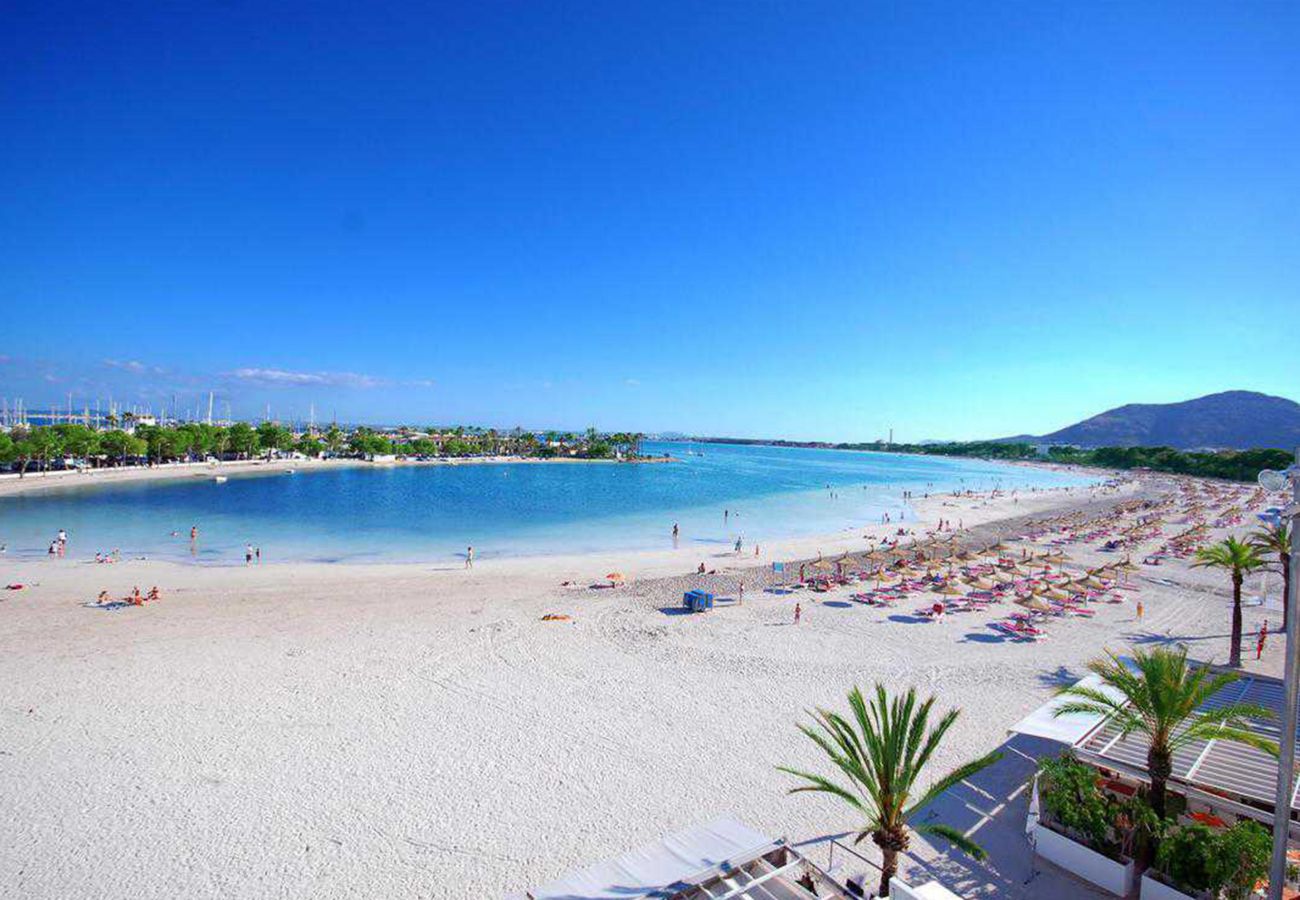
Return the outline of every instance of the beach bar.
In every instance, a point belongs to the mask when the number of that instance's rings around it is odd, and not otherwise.
[[[1168,785],[1177,826],[1202,825],[1218,832],[1251,819],[1270,829],[1274,823],[1274,801],[1278,775],[1277,760],[1267,753],[1232,740],[1193,740],[1174,749]],[[1135,796],[1149,784],[1147,765],[1148,742],[1139,736],[1125,736],[1111,715],[1073,714],[1058,716],[1054,713],[1067,698],[1055,697],[1010,728],[1011,732],[1055,741],[1097,772],[1097,786],[1105,793],[1120,800]],[[1040,822],[1033,823],[1038,855],[1119,896],[1131,892],[1137,876],[1130,861],[1125,872],[1123,862],[1109,860]],[[1201,708],[1206,710],[1240,702],[1272,710],[1276,718],[1268,720],[1251,719],[1245,724],[1248,730],[1275,742],[1278,738],[1285,691],[1281,679],[1243,672],[1239,678],[1208,698]],[[1300,864],[1300,809],[1297,805],[1300,779],[1292,780],[1289,813],[1290,860]],[[1080,686],[1105,692],[1117,701],[1122,699],[1095,674],[1078,681]],[[1143,876],[1143,897],[1168,889],[1159,883],[1148,887],[1149,876]],[[1205,665],[1213,672],[1223,668]]]

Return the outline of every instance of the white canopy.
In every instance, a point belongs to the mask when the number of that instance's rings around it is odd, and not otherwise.
[[[668,897],[691,886],[682,879],[705,873],[729,860],[746,861],[765,848],[774,844],[773,840],[729,818],[722,818],[708,824],[689,828],[616,858],[568,875],[530,892],[536,900],[628,900]]]
[[[1057,717],[1054,711],[1074,698],[1057,696],[1019,721],[1009,729],[1009,733],[1021,734],[1049,739],[1072,747],[1106,717],[1099,715],[1072,713]],[[1122,700],[1122,695],[1113,688],[1103,684],[1100,676],[1092,674],[1080,680],[1076,686],[1096,689],[1115,700]]]

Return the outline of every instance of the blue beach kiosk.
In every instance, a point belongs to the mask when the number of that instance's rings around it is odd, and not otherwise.
[[[692,590],[687,592],[683,596],[683,606],[692,613],[705,611],[713,608],[714,604],[714,594],[699,590]]]

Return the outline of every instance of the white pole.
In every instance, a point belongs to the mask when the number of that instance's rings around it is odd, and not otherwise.
[[[1289,628],[1286,634],[1286,652],[1284,676],[1284,705],[1282,718],[1276,801],[1274,813],[1274,839],[1269,881],[1269,900],[1281,900],[1285,881],[1293,783],[1297,722],[1297,705],[1300,701],[1298,680],[1300,664],[1300,640],[1295,639],[1300,629],[1300,602],[1297,597],[1300,589],[1300,542],[1296,540],[1300,527],[1300,448],[1296,449],[1296,464],[1291,468],[1292,504],[1284,513],[1291,523],[1290,589],[1285,599]]]

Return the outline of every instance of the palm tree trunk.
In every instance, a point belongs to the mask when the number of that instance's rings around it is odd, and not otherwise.
[[[1289,604],[1291,575],[1290,566],[1290,553],[1279,553],[1282,569],[1283,594],[1282,596],[1283,608],[1282,632],[1289,634]]]
[[[1231,639],[1229,667],[1241,667],[1242,617],[1241,592],[1243,577],[1240,572],[1234,572],[1232,577],[1233,591],[1233,604],[1231,630]]]
[[[896,872],[898,867],[897,858],[897,852],[890,849],[883,849],[883,863],[881,871],[881,878],[878,892],[880,897],[889,897],[889,883]]]
[[[1172,753],[1167,746],[1158,747],[1153,744],[1148,751],[1147,765],[1150,782],[1148,801],[1152,810],[1159,819],[1163,820],[1167,813],[1167,783],[1172,771]],[[1139,866],[1146,867],[1153,863],[1156,846],[1152,840],[1138,840],[1134,855]]]
[[[1162,819],[1166,816],[1167,798],[1167,781],[1172,771],[1172,755],[1167,748],[1159,748],[1153,745],[1149,748],[1147,766],[1150,779],[1149,803],[1156,815]]]
[[[879,888],[879,896],[884,897],[889,896],[889,881],[896,874],[898,867],[898,855],[901,851],[906,850],[909,844],[909,838],[905,827],[876,831],[872,833],[873,842],[882,850],[882,857],[881,878]]]

